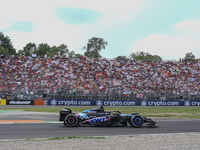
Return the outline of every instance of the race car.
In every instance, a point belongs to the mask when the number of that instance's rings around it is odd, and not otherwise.
[[[63,121],[63,124],[69,127],[82,126],[128,126],[128,124],[129,124],[134,127],[139,128],[143,126],[145,124],[151,126],[156,126],[157,124],[158,123],[149,118],[143,117],[137,113],[134,113],[134,112],[129,115],[130,114],[123,114],[119,111],[104,111],[104,109],[102,105],[100,108],[96,108],[88,110],[86,110],[80,113],[74,114],[76,113],[72,113],[72,110],[68,108],[64,108],[61,112],[60,110],[60,116],[59,121]]]

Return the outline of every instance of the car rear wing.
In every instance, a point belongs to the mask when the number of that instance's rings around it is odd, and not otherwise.
[[[64,121],[64,120],[67,115],[72,113],[72,110],[68,108],[64,108],[61,112],[60,110],[60,116],[59,121]]]

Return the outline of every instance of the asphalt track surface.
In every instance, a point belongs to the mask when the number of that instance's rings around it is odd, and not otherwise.
[[[36,120],[43,121],[43,123],[0,123],[0,140],[13,139],[21,139],[44,138],[64,137],[75,136],[109,136],[126,135],[149,134],[173,133],[199,132],[200,132],[200,120],[190,119],[155,118],[151,118],[158,122],[158,127],[151,127],[145,126],[141,128],[134,128],[130,126],[126,127],[76,127],[70,128],[65,126],[60,122],[58,120],[59,114],[40,113],[26,112],[18,112],[12,111],[5,113],[0,113],[0,121],[5,120]]]

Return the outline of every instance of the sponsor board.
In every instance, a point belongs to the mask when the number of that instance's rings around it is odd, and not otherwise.
[[[102,101],[102,104],[105,106],[135,106],[136,105],[136,101],[130,101],[132,100],[128,101],[117,101],[119,100],[115,101],[111,100],[107,101],[103,100],[105,101]]]
[[[200,100],[198,101],[185,101],[184,104],[186,106],[200,106]]]
[[[180,101],[162,101],[164,100],[159,101],[155,100],[156,101],[148,101],[144,100],[142,101],[141,102],[141,106],[181,106],[182,104],[182,102]]]
[[[0,99],[0,105],[6,105],[6,99]]]
[[[34,105],[44,105],[44,100],[34,100]]]
[[[91,105],[91,101],[79,100],[61,100],[51,99],[53,100],[48,100],[48,105],[54,105],[52,106],[59,105],[63,105],[70,106],[70,105],[74,106],[78,105],[76,106],[90,106]]]
[[[143,100],[142,102],[141,100],[141,106],[200,106],[200,101],[187,100],[185,101],[186,100],[174,101],[166,101],[168,100],[162,101],[164,100],[159,101],[155,100],[156,101],[151,100],[153,101],[150,101],[146,100],[148,101]]]
[[[174,101],[170,100],[134,100],[59,100],[52,99],[48,100],[48,105],[58,105],[77,106],[145,106],[143,107],[148,106],[200,106],[200,100],[190,100],[192,101],[186,100],[176,100],[178,101],[172,100]]]
[[[6,105],[34,105],[34,100],[7,100],[6,103]]]

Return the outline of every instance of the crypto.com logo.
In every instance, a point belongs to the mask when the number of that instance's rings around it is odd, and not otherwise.
[[[190,101],[185,101],[184,104],[186,106],[190,106]]]
[[[141,102],[141,106],[147,106],[147,102],[144,100],[142,101]]]
[[[57,105],[57,100],[53,99],[55,100],[51,100],[50,104],[51,102],[51,106],[52,104],[53,106]]]
[[[99,101],[96,101],[96,105],[98,106],[102,106],[103,102],[101,100],[97,100]]]

